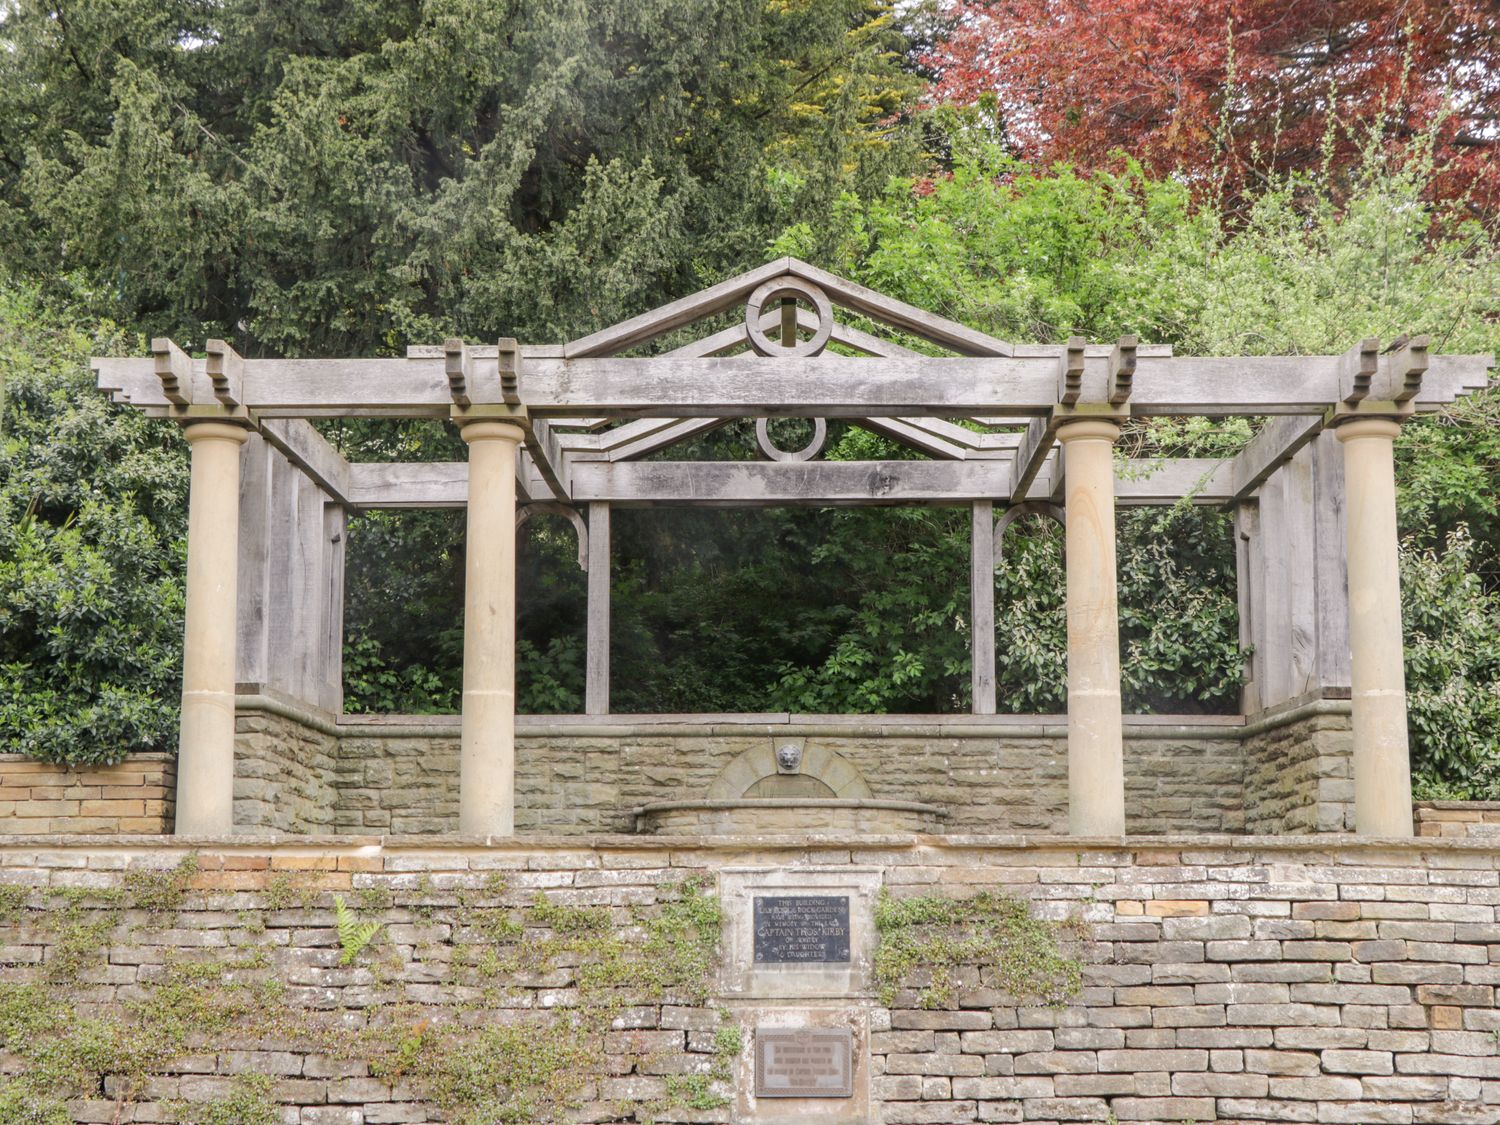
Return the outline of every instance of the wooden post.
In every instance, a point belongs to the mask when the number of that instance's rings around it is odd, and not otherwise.
[[[588,517],[588,569],[586,667],[586,713],[592,715],[608,714],[610,683],[611,550],[610,505],[604,501],[589,504]]]
[[[344,623],[344,590],[346,565],[347,511],[340,505],[329,503],[324,508],[325,585],[323,607],[323,635],[319,682],[317,687],[319,706],[335,714],[341,713],[343,704],[342,655]]]
[[[973,501],[971,509],[971,671],[972,714],[995,715],[997,707],[996,698],[994,594],[994,534],[993,501]]]
[[[215,421],[187,423],[184,433],[191,450],[188,544],[181,720],[177,772],[175,831],[181,835],[229,835],[233,829],[235,710],[235,667],[240,448],[251,434],[245,425]]]
[[[1260,564],[1259,518],[1258,500],[1248,499],[1236,506],[1234,522],[1236,546],[1236,582],[1239,624],[1239,640],[1243,653],[1243,683],[1240,695],[1240,713],[1248,716],[1261,710],[1261,664],[1264,658],[1263,651],[1258,639],[1263,627],[1264,570]]]
[[[1122,427],[1113,420],[1093,418],[1067,422],[1057,430],[1057,440],[1067,447],[1066,508],[1066,577],[1067,587],[1069,830],[1073,835],[1115,836],[1124,834],[1123,732],[1121,710],[1114,497],[1113,445]]]
[[[1344,446],[1347,524],[1347,566],[1350,609],[1349,630],[1352,658],[1352,716],[1356,831],[1363,835],[1405,837],[1414,835],[1404,673],[1393,445],[1400,428],[1398,421],[1381,417],[1364,417],[1341,422],[1334,432]]]
[[[463,690],[461,732],[459,828],[464,833],[508,836],[514,833],[515,511],[515,453],[525,434],[519,426],[502,421],[478,420],[464,423],[460,434],[470,447],[468,482]]]

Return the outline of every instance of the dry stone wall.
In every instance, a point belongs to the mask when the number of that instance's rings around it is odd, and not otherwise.
[[[725,877],[760,871],[810,878],[876,880],[888,902],[923,905],[981,895],[1024,903],[1026,917],[1052,924],[1057,958],[1076,967],[1076,986],[1053,1005],[1017,1002],[1015,971],[965,953],[961,932],[919,947],[888,990],[857,986],[819,1012],[851,1029],[868,1117],[895,1125],[1025,1121],[1459,1123],[1500,1121],[1500,850],[1485,841],[1434,839],[1379,845],[1326,838],[1018,842],[974,837],[673,840],[669,846],[625,837],[528,844],[350,838],[280,844],[0,837],[0,1108],[45,1109],[60,1100],[70,1121],[277,1120],[293,1125],[458,1121],[709,1122],[762,1119],[773,1107],[748,1097],[755,1029],[775,1021],[775,1003],[747,1001],[724,988],[736,971],[713,938],[731,901],[719,895]],[[334,896],[374,935],[341,934]]]

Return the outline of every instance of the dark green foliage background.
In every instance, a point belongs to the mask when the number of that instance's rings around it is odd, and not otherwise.
[[[1490,226],[1467,212],[1427,204],[1431,168],[1420,140],[1395,153],[1372,145],[1358,174],[1271,179],[1229,225],[1175,180],[1021,167],[1005,155],[993,120],[918,107],[922,86],[888,0],[632,0],[628,3],[357,0],[354,4],[116,0],[10,1],[0,35],[0,747],[59,761],[97,761],[174,745],[187,470],[176,431],[105,403],[89,389],[88,354],[140,354],[153,333],[196,347],[218,334],[248,355],[383,355],[448,336],[556,341],[584,334],[783,253],[795,253],[885,292],[1004,337],[1039,342],[1130,333],[1204,354],[1337,352],[1362,336],[1428,329],[1444,351],[1496,349],[1500,283]],[[934,712],[968,708],[968,518],[964,510],[619,511],[614,517],[614,709],[622,711]],[[1430,792],[1500,796],[1500,600],[1500,398],[1490,391],[1443,418],[1410,425],[1400,444],[1415,764]],[[1186,507],[1121,515],[1120,570],[1126,706],[1177,712],[1233,710],[1240,675],[1230,530],[1223,513]],[[456,707],[462,634],[463,520],[441,512],[366,514],[351,526],[346,677],[352,709],[442,711]],[[1052,525],[1026,520],[1011,533],[995,577],[1001,709],[1045,713],[1065,706],[1060,537]],[[584,581],[566,523],[538,517],[523,534],[519,576],[521,708],[576,712],[583,698]],[[325,430],[351,460],[450,460],[463,450],[448,426],[347,421]],[[1227,455],[1250,435],[1248,424],[1161,420],[1132,427],[1122,451],[1136,457]],[[834,427],[828,456],[853,459],[910,455],[858,428]],[[668,456],[752,457],[749,426],[736,423]]]

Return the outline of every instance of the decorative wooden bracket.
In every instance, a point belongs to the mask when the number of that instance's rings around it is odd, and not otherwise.
[[[521,372],[521,354],[518,342],[513,338],[500,338],[497,347],[497,357],[502,399],[506,404],[517,405],[521,402],[519,392],[519,380]]]
[[[1128,402],[1136,369],[1137,336],[1126,335],[1121,337],[1108,358],[1107,400],[1112,404],[1118,405]]]
[[[469,383],[471,372],[471,362],[468,350],[461,339],[451,338],[444,341],[443,348],[446,375],[449,383],[450,394],[455,405],[466,408],[472,404],[469,394]]]
[[[206,370],[212,383],[215,396],[225,407],[234,408],[244,405],[243,382],[244,360],[227,342],[217,339],[209,339],[206,344],[207,359]]]
[[[1006,532],[1018,519],[1026,515],[1041,515],[1052,519],[1060,525],[1066,525],[1066,512],[1064,507],[1056,503],[1045,501],[1026,501],[1008,506],[996,522],[993,531],[993,554],[995,565],[999,565],[1003,557],[1003,543]]]
[[[1367,397],[1370,392],[1378,367],[1379,340],[1372,337],[1363,340],[1340,357],[1339,368],[1341,397],[1344,402],[1351,405]]]
[[[1058,400],[1061,404],[1070,406],[1077,403],[1083,392],[1083,380],[1085,368],[1085,341],[1084,337],[1074,336],[1069,338],[1065,351],[1059,358],[1059,385]]]
[[[558,515],[568,520],[574,527],[578,542],[577,561],[581,570],[588,571],[589,528],[578,508],[563,503],[548,501],[535,501],[518,506],[516,513],[516,526],[518,530],[531,516],[545,514]]]
[[[1413,412],[1415,399],[1421,390],[1429,364],[1430,337],[1426,335],[1409,336],[1401,335],[1382,351],[1377,338],[1366,338],[1339,359],[1341,402],[1334,413],[1405,414]]]
[[[169,338],[154,338],[151,343],[156,375],[160,381],[163,395],[169,403],[178,406],[187,406],[191,404],[192,377],[192,359]]]
[[[1419,393],[1428,365],[1428,350],[1430,346],[1430,336],[1423,334],[1411,337],[1401,336],[1386,349],[1386,354],[1381,357],[1392,399],[1398,402],[1408,402]]]

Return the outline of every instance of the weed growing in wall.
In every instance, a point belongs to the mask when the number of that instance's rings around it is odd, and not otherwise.
[[[983,985],[1009,995],[1016,1004],[1059,1006],[1077,994],[1081,986],[1081,962],[1065,954],[1061,944],[1066,927],[1033,917],[1025,901],[987,891],[965,898],[934,896],[896,898],[883,889],[876,903],[875,922],[880,939],[873,967],[882,1005],[891,1006],[902,989],[917,989],[916,1005],[928,1009],[956,1006],[957,970],[966,966],[977,968]]]
[[[198,863],[192,856],[170,869],[129,869],[111,886],[17,888],[0,891],[0,946],[37,951],[42,959],[18,960],[0,990],[0,1053],[20,1060],[18,1072],[0,1076],[0,1124],[68,1125],[74,1101],[113,1100],[104,1116],[128,1121],[132,1105],[148,1096],[180,1125],[271,1125],[281,1119],[280,1079],[250,1074],[211,1080],[212,1096],[172,1097],[183,1059],[277,1043],[277,1050],[325,1056],[413,1094],[454,1125],[545,1125],[583,1112],[643,1123],[689,1111],[709,1119],[721,1107],[740,1035],[726,1014],[694,1044],[664,1042],[651,1013],[671,1004],[715,1020],[707,1005],[719,964],[720,905],[701,880],[652,888],[647,901],[595,905],[571,895],[514,890],[497,874],[477,886],[437,890],[426,878],[352,889],[348,899],[320,889],[317,874],[269,873],[249,892],[195,891]],[[608,1086],[626,1074],[640,1089]]]

